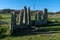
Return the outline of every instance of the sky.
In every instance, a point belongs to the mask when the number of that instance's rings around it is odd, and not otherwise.
[[[24,8],[24,6],[27,6],[31,8],[31,10],[44,10],[42,9],[47,8],[49,12],[55,12],[60,11],[60,0],[0,0],[0,9],[5,9],[3,8],[8,9],[15,9],[20,10]],[[35,9],[34,7],[35,4]]]

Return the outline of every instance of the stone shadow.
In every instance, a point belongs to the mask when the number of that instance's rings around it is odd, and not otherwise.
[[[0,21],[0,25],[5,25],[9,23],[7,22]]]
[[[49,34],[60,33],[57,31],[60,31],[60,28],[46,28],[34,27],[36,28],[33,27],[31,28],[25,28],[22,30],[18,29],[20,30],[15,30],[11,36],[17,37],[18,36],[23,36],[32,35],[45,34]]]
[[[47,24],[39,26],[35,25],[34,26],[35,21],[33,21],[33,26],[31,27],[27,26],[29,27],[22,29],[24,30],[20,30],[18,27],[13,33],[12,36],[22,36],[31,35],[44,34],[49,34],[60,33],[57,31],[60,31],[60,28],[52,28],[52,26],[60,26],[60,22],[50,22],[50,20]],[[19,25],[18,24],[18,26],[19,26]],[[46,27],[48,28],[45,28]],[[50,28],[49,29],[49,27],[50,27]]]

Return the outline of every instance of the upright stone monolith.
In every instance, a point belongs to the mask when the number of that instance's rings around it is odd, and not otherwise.
[[[20,24],[20,29],[26,28],[28,24],[28,16],[27,7],[25,5],[24,10],[25,11],[21,12],[21,16],[20,16],[21,18],[20,21],[21,19]]]
[[[30,10],[30,7],[27,7],[27,13],[28,17],[27,15],[28,19],[28,24],[31,28],[32,25],[31,16]]]
[[[43,11],[43,24],[47,24],[48,18],[48,13],[46,7]]]
[[[35,25],[38,25],[38,11],[35,16]]]
[[[27,8],[28,7],[24,6],[24,14],[23,21],[24,27],[27,27],[28,23],[28,19],[27,12]]]
[[[20,27],[21,29],[25,28],[29,25],[32,26],[31,18],[30,9],[30,8],[25,6],[24,9],[24,14],[23,12],[21,13],[20,11],[21,15],[20,17],[21,17],[20,21],[21,19],[20,24],[21,26]]]
[[[23,22],[24,10],[21,10],[20,13],[20,29],[22,30],[24,26],[23,27]]]
[[[10,34],[12,34],[16,26],[16,14],[13,10],[12,12],[11,21],[10,30]]]
[[[42,12],[40,12],[42,11],[38,12],[38,24],[41,25],[42,25]]]

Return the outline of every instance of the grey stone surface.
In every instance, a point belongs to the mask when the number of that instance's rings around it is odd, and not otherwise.
[[[27,13],[28,17],[27,15],[28,19],[28,24],[31,28],[32,24],[31,15],[30,11],[30,7],[27,7]]]
[[[38,11],[35,16],[35,25],[38,25]]]
[[[24,28],[23,27],[23,20],[24,12],[22,12],[25,10],[23,10],[21,11],[20,12],[20,29]]]
[[[22,29],[28,27],[28,24],[31,28],[32,24],[31,17],[30,8],[25,6],[24,8],[24,12],[20,12],[20,16],[21,14],[20,19],[20,29]]]
[[[13,10],[12,14],[11,19],[10,31],[10,33],[13,33],[14,30],[16,25],[16,14]]]
[[[41,12],[42,11],[38,12],[38,24],[41,25],[42,23],[42,16],[41,18],[42,14]]]
[[[43,24],[46,24],[48,20],[48,13],[46,7],[43,11]]]
[[[24,6],[24,18],[23,16],[24,20],[23,18],[24,22],[23,20],[24,26],[25,27],[27,27],[28,23],[28,19],[27,12],[27,8],[28,7]]]

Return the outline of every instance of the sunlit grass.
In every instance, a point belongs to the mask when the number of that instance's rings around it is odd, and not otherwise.
[[[53,26],[51,25],[50,27],[48,24],[47,25],[43,25],[43,27],[40,27],[40,29],[43,28],[44,29],[50,30],[52,32],[52,31],[57,33],[52,33],[52,34],[36,34],[36,35],[24,35],[24,36],[8,36],[6,37],[4,36],[4,38],[0,38],[0,40],[60,40],[60,25],[55,25],[55,26]],[[2,36],[4,34],[4,35],[8,35],[9,34],[10,21],[11,19],[10,19],[11,15],[8,14],[1,14],[2,15],[2,18],[5,18],[5,19],[2,20],[4,22],[8,22],[9,23],[8,25],[0,25],[0,33],[2,31]],[[49,18],[48,20],[50,21],[52,21],[52,20],[56,20],[58,24],[60,24],[59,22],[60,22],[60,18]],[[32,18],[30,19],[35,20],[34,16],[32,16]],[[4,29],[2,30],[2,29]],[[6,30],[4,31],[4,30]],[[0,36],[1,37],[1,35]],[[6,18],[7,18],[7,19]],[[53,23],[54,24],[54,23]]]

